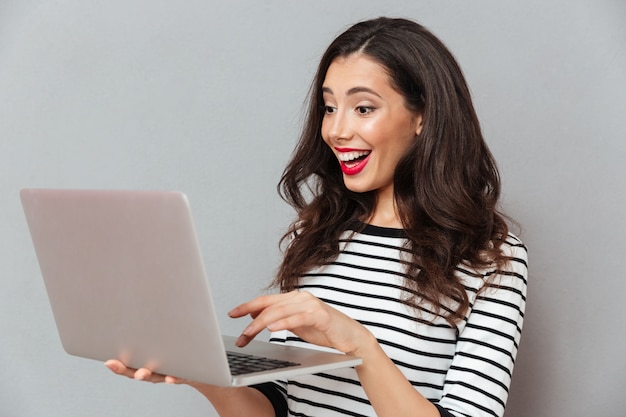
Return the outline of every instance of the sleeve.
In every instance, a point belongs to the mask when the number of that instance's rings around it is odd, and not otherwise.
[[[491,271],[495,274],[484,289],[479,292],[471,308],[466,324],[459,334],[455,354],[445,380],[442,397],[438,403],[439,408],[446,410],[453,416],[490,417],[503,417],[515,360],[521,336],[526,301],[527,285],[527,249],[517,238],[510,236],[504,244],[505,254],[510,258],[503,270]]]
[[[438,404],[435,404],[439,412],[441,417],[456,417]]]
[[[270,382],[262,384],[253,385],[250,387],[259,390],[264,396],[266,396],[271,403],[274,409],[276,417],[286,417],[288,413],[287,403],[285,395],[281,391],[278,385]]]

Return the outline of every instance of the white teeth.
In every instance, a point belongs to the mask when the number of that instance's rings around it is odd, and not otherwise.
[[[354,151],[350,152],[338,153],[338,159],[343,162],[348,162],[357,159],[370,153],[370,151]]]

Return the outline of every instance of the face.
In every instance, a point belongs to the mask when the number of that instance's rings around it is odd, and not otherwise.
[[[323,139],[335,154],[342,170],[346,187],[355,192],[375,191],[380,195],[392,196],[394,171],[397,164],[421,130],[421,115],[406,108],[404,97],[393,88],[388,74],[380,64],[362,54],[338,58],[331,63],[323,83],[323,96],[325,111],[321,129]]]

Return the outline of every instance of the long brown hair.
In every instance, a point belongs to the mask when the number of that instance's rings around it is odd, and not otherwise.
[[[335,59],[360,52],[386,68],[394,88],[404,97],[407,108],[422,113],[423,129],[396,168],[394,178],[394,197],[407,239],[412,261],[407,272],[407,287],[441,311],[443,306],[454,305],[451,311],[444,314],[451,323],[461,319],[470,305],[466,290],[455,275],[455,268],[463,263],[476,268],[506,262],[499,247],[508,234],[506,222],[497,209],[500,192],[500,181],[496,164],[482,136],[480,127],[462,71],[445,45],[423,26],[406,19],[377,18],[354,25],[335,39],[323,55],[311,87],[307,114],[300,139],[278,185],[279,194],[297,211],[297,218],[283,238],[289,240],[275,282],[284,292],[296,288],[301,276],[311,269],[334,260],[338,256],[340,235],[358,224],[372,212],[376,199],[375,192],[353,193],[345,187],[339,165],[334,155],[321,138],[321,125],[324,114],[322,87],[328,68]],[[419,299],[407,293],[407,301],[414,305]]]

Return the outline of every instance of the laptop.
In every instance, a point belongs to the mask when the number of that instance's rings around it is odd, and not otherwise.
[[[244,348],[235,347],[235,337],[221,335],[220,329],[187,198],[183,193],[174,191],[83,190],[25,189],[19,193],[63,349],[72,355],[98,360],[118,359],[131,368],[148,368],[154,372],[221,386],[243,386],[361,364],[361,359],[340,353],[286,346],[254,340]],[[249,356],[254,356],[255,365],[246,370],[230,368]]]

